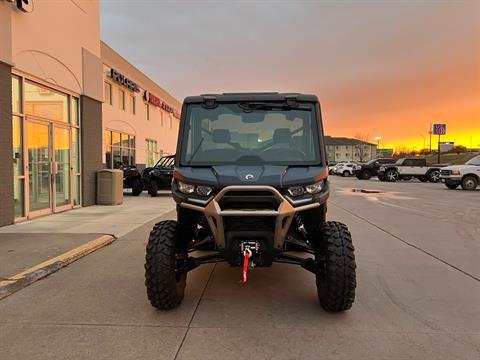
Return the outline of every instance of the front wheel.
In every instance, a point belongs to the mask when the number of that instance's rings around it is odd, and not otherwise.
[[[346,225],[338,222],[326,222],[322,228],[323,240],[317,254],[316,259],[319,266],[319,271],[316,277],[316,281],[318,297],[321,305],[326,311],[333,312],[338,312],[347,310],[351,308],[355,298],[356,278],[356,266],[354,252],[351,235]]]
[[[472,191],[476,189],[478,185],[478,181],[476,177],[472,176],[466,176],[462,181],[461,185],[464,190]]]
[[[152,197],[156,197],[158,193],[158,183],[154,180],[150,180],[149,184],[148,191],[151,196]]]
[[[168,220],[156,224],[150,234],[146,251],[145,274],[145,283],[147,290],[147,295],[151,305],[159,309],[166,310],[171,309],[179,305],[183,299],[186,285],[187,274],[184,265],[187,256],[186,251],[181,251],[178,236],[178,224],[176,221]]]
[[[350,174],[349,171],[344,171],[342,175],[343,177],[347,177],[351,175]]]
[[[143,185],[141,179],[139,178],[134,178],[132,181],[132,195],[134,196],[138,196],[142,193],[143,189]]]

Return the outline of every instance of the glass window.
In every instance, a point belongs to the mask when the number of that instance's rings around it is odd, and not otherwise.
[[[134,95],[130,95],[130,110],[132,114],[135,114],[136,112],[136,100]]]
[[[149,167],[154,166],[158,159],[157,146],[157,142],[153,140],[147,140],[149,139],[145,140],[145,162],[147,167]]]
[[[121,144],[120,140],[121,138],[120,133],[112,131],[112,145],[115,146],[120,146]]]
[[[73,202],[74,206],[79,206],[80,204],[80,188],[81,190],[80,181],[80,175],[77,175],[73,177]]]
[[[71,124],[74,126],[79,126],[79,99],[74,97],[71,97]]]
[[[105,137],[105,160],[107,168],[119,168],[121,164],[128,165],[135,165],[135,138],[134,136],[123,133],[107,130],[104,135]]]
[[[104,102],[110,105],[112,105],[112,86],[110,83],[106,82],[104,84]]]
[[[22,138],[23,140],[22,131],[22,120],[19,116],[14,116],[12,120],[13,132],[13,176],[23,176],[23,145]]]
[[[74,173],[79,173],[80,171],[80,162],[79,153],[80,148],[79,143],[80,145],[79,138],[79,130],[76,128],[72,128],[72,159],[73,163],[72,164],[72,168]]]
[[[112,159],[112,153],[111,146],[107,145],[105,150],[106,166],[108,168],[113,168]]]
[[[149,104],[145,104],[146,106],[146,119],[149,120],[150,120],[150,109]]]
[[[12,109],[13,113],[22,113],[21,108],[21,82],[19,78],[14,76],[12,78]]]
[[[119,107],[121,110],[125,110],[125,92],[123,90],[119,89]]]
[[[25,113],[36,116],[52,120],[67,122],[69,121],[68,106],[68,96],[37,84],[29,82],[25,82]]]
[[[20,179],[16,178],[18,179],[14,179],[14,208],[15,216],[16,218],[23,217],[25,216],[24,207],[24,179]]]
[[[121,164],[121,152],[120,147],[112,147],[112,152],[113,168],[120,168]]]
[[[127,134],[122,133],[121,136],[121,146],[127,148],[129,147],[129,135]]]
[[[130,156],[130,160],[129,164],[134,165],[135,165],[136,161],[135,160],[135,149],[130,149],[130,153],[129,151]]]
[[[183,163],[193,165],[242,163],[245,158],[250,162],[255,160],[259,163],[290,165],[318,164],[320,160],[320,147],[318,143],[318,131],[315,120],[312,114],[313,108],[309,103],[292,109],[269,103],[263,108],[257,104],[253,105],[233,104],[220,104],[214,109],[205,109],[202,105],[192,104],[188,108],[186,129],[182,157]]]

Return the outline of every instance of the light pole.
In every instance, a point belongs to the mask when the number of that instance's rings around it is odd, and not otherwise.
[[[379,150],[380,144],[380,140],[383,138],[380,136],[375,136],[375,140],[377,141],[377,151]]]

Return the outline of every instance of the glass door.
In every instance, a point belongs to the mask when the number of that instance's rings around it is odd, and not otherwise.
[[[53,129],[53,150],[54,154],[53,159],[52,177],[54,182],[53,186],[54,192],[54,206],[53,208],[54,212],[65,210],[72,207],[71,190],[71,152],[70,129],[67,127],[59,127],[55,125]]]
[[[28,192],[28,203],[29,215],[38,215],[50,213],[52,208],[51,189],[52,189],[51,176],[51,167],[52,161],[50,135],[50,127],[48,123],[35,122],[31,121],[27,121],[27,142],[26,146],[28,150]]]

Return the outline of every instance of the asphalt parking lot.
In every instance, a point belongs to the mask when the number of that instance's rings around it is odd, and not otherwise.
[[[276,263],[271,269],[254,269],[247,285],[239,285],[240,269],[221,264],[201,266],[189,274],[185,300],[179,308],[168,312],[155,311],[146,300],[143,269],[145,245],[152,221],[123,236],[113,244],[78,261],[43,280],[0,301],[0,358],[5,359],[330,359],[480,359],[480,192],[452,191],[439,184],[412,182],[383,183],[375,180],[360,181],[355,178],[333,177],[328,218],[347,223],[353,234],[357,260],[357,296],[352,310],[341,314],[330,314],[323,311],[318,303],[313,275],[300,268]],[[352,189],[376,190],[381,192],[359,192]],[[162,218],[174,218],[173,210]],[[158,202],[170,201],[159,197]]]

